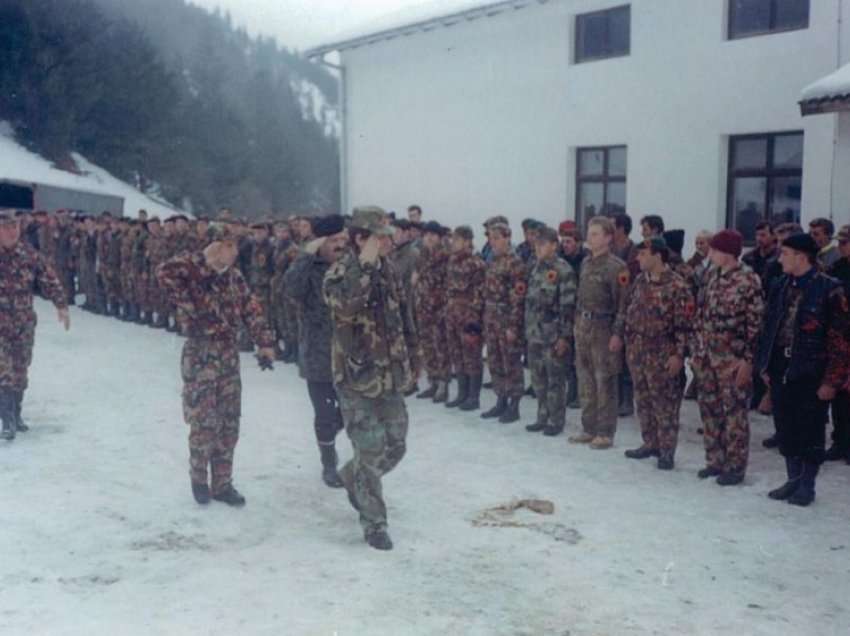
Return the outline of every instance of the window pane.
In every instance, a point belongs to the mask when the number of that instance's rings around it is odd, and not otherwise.
[[[581,183],[579,186],[579,205],[578,216],[584,224],[592,217],[602,213],[603,206],[604,184],[595,182],[593,183]]]
[[[766,138],[759,139],[740,139],[734,141],[734,167],[737,169],[765,169],[767,166],[767,151],[768,143]]]
[[[609,151],[609,159],[608,172],[609,176],[625,177],[627,172],[627,148],[611,148]]]
[[[608,216],[612,216],[618,214],[622,214],[626,212],[626,182],[609,182],[607,186],[607,205],[604,213]]]
[[[577,40],[578,44],[577,53],[577,62],[583,59],[605,57],[607,53],[607,18],[605,14],[593,14],[577,17]]]
[[[776,15],[774,28],[778,30],[791,29],[807,28],[809,23],[809,0],[775,0],[776,4]]]
[[[775,137],[773,164],[774,168],[802,169],[803,161],[803,135],[785,135]]]
[[[776,178],[771,181],[771,220],[778,223],[783,222],[799,222],[800,218],[801,202],[801,177],[790,177],[786,178]]]
[[[582,176],[603,176],[604,166],[604,150],[601,149],[597,150],[579,150],[579,174]]]
[[[608,32],[609,38],[608,55],[624,55],[630,53],[630,7],[626,6],[608,12],[609,17]]]
[[[770,28],[770,0],[730,0],[731,4],[730,25],[730,37],[737,37],[768,32]]]
[[[734,180],[733,189],[733,204],[734,226],[743,236],[746,241],[754,241],[755,233],[755,225],[761,220],[765,218],[765,195],[767,184],[767,178],[739,178]]]

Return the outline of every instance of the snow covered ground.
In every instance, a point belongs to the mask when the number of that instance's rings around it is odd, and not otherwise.
[[[181,338],[72,310],[72,331],[63,333],[50,306],[39,302],[40,324],[25,413],[33,430],[0,450],[0,634],[407,635],[603,635],[636,634],[847,635],[850,622],[848,583],[850,579],[850,465],[829,464],[819,483],[817,502],[807,510],[768,500],[765,493],[783,480],[780,458],[760,445],[770,421],[756,417],[751,469],[744,486],[727,489],[696,479],[702,456],[694,406],[688,402],[676,471],[662,474],[651,462],[626,461],[621,452],[637,443],[636,421],[622,420],[614,451],[596,452],[525,432],[520,424],[502,425],[410,399],[411,428],[408,456],[384,482],[395,551],[383,554],[367,547],[344,495],[321,484],[307,392],[291,364],[262,374],[250,356],[243,357],[244,401],[243,432],[236,457],[236,484],[249,499],[242,511],[215,503],[203,508],[192,501],[187,471],[186,428],[181,421],[178,366]],[[531,527],[477,527],[471,522],[485,509],[527,496],[554,501],[554,516],[519,511],[515,518]],[[523,401],[524,424],[532,420],[533,400]],[[339,442],[344,457],[351,454],[346,437]]]

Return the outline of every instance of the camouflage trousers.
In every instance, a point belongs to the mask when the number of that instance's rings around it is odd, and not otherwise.
[[[449,304],[446,314],[446,321],[445,342],[443,346],[447,348],[452,367],[454,373],[460,374],[476,375],[483,372],[483,361],[482,356],[483,342],[481,337],[472,337],[464,333],[464,328],[470,323],[481,324],[478,316],[472,315],[462,306],[454,306]]]
[[[283,341],[289,346],[293,346],[297,343],[299,338],[298,329],[298,306],[297,302],[287,297],[283,303],[282,310],[281,333]]]
[[[661,458],[674,459],[678,438],[680,409],[683,396],[683,388],[677,376],[673,379],[669,376],[665,367],[672,352],[665,352],[663,348],[656,344],[630,340],[626,347],[628,364],[634,389],[637,416],[639,421],[643,443],[645,447],[658,450]]]
[[[119,274],[110,270],[106,270],[101,273],[106,298],[107,302],[112,303],[120,302],[122,298],[121,278]]]
[[[525,390],[522,358],[525,350],[525,345],[520,339],[521,334],[517,332],[517,339],[512,343],[508,342],[505,332],[506,317],[495,313],[485,312],[484,326],[485,338],[487,349],[487,363],[493,385],[494,392],[499,396],[514,398],[521,398]]]
[[[19,322],[23,323],[12,327],[16,331],[9,336],[0,336],[0,389],[6,389],[16,391],[25,391],[28,385],[28,371],[32,358],[36,321],[34,313],[32,319]]]
[[[694,360],[693,369],[697,379],[698,395],[698,403],[704,431],[704,443],[707,466],[727,472],[743,475],[747,470],[750,436],[748,414],[751,386],[741,389],[735,387],[734,358],[725,358],[717,360]]]
[[[126,274],[122,272],[120,288],[121,286],[121,300],[126,303],[130,303],[134,304],[137,302],[136,291],[136,283],[135,276],[130,273]]]
[[[430,382],[445,381],[449,379],[450,371],[450,362],[445,340],[446,336],[446,325],[440,312],[432,313],[422,313],[419,317],[419,334],[424,368]]]
[[[184,384],[182,396],[184,418],[190,427],[189,442],[190,464],[190,475],[194,483],[207,483],[207,467],[210,467],[212,475],[211,489],[214,494],[225,490],[231,483],[234,451],[239,435],[239,422],[241,414],[241,381],[239,371],[239,356],[234,342],[201,338],[189,338],[184,345],[181,363],[181,373]]]
[[[375,398],[368,398],[340,387],[338,394],[344,423],[354,451],[353,458],[342,467],[339,474],[348,491],[352,494],[360,509],[360,523],[366,532],[387,528],[386,506],[383,497],[381,478],[396,467],[405,454],[408,425],[408,416],[403,398],[400,394],[390,394]]]
[[[537,423],[561,428],[565,426],[566,420],[566,383],[568,356],[558,357],[555,352],[553,345],[533,342],[528,342],[528,363],[532,383],[538,402]]]
[[[614,437],[617,425],[618,387],[617,378],[622,366],[622,354],[609,352],[609,343],[612,333],[610,325],[607,321],[580,319],[575,328],[576,364],[582,411],[582,427],[585,432],[595,436]]]
[[[135,301],[144,312],[152,311],[151,304],[150,281],[149,277],[147,273],[137,273],[135,279]]]

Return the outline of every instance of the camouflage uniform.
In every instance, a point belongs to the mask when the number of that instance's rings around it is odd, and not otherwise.
[[[164,292],[155,274],[158,267],[168,259],[168,246],[167,237],[161,233],[157,235],[151,235],[147,242],[147,250],[149,263],[150,281],[148,292],[150,310],[156,313],[155,326],[161,328],[166,326],[168,313],[168,302]]]
[[[99,299],[96,268],[97,262],[97,233],[83,233],[79,243],[78,267],[81,293],[85,295],[86,299],[83,306],[87,309],[98,311],[102,309],[99,304]]]
[[[667,373],[666,366],[668,359],[674,355],[684,362],[691,325],[695,312],[695,304],[689,288],[683,279],[667,267],[656,280],[644,272],[638,276],[629,294],[625,322],[625,340],[627,359],[634,385],[637,410],[643,442],[643,448],[657,452],[662,459],[673,460],[677,444],[680,406],[684,387]]]
[[[150,236],[147,229],[143,227],[138,232],[133,243],[132,254],[132,266],[135,289],[136,314],[140,321],[151,323],[153,310],[151,303],[152,296],[151,291],[151,274],[148,247]]]
[[[609,252],[595,257],[591,255],[582,262],[577,300],[577,315],[575,327],[576,361],[582,408],[582,423],[585,441],[591,436],[612,439],[616,431],[618,394],[617,377],[622,367],[622,353],[609,352],[609,339],[615,335],[622,337],[623,333],[626,294],[630,281],[630,274],[624,262]]]
[[[697,318],[696,349],[693,356],[693,368],[697,379],[699,408],[703,422],[707,469],[743,476],[747,468],[749,448],[749,433],[748,410],[750,387],[738,388],[735,384],[734,364],[742,359],[752,365],[762,320],[764,305],[760,283],[757,276],[748,268],[739,264],[725,273],[719,268],[711,269]]]
[[[555,431],[563,430],[566,420],[566,376],[568,360],[573,356],[569,351],[562,357],[555,350],[556,342],[561,339],[572,345],[578,281],[575,272],[569,264],[556,256],[549,260],[538,261],[531,273],[525,303],[525,335],[528,345],[528,361],[532,383],[538,402],[537,423],[528,430],[540,430],[546,426]]]
[[[4,436],[14,437],[16,429],[25,430],[20,418],[23,396],[28,384],[28,369],[31,363],[37,317],[33,307],[33,289],[37,283],[43,295],[59,309],[67,308],[65,291],[52,266],[46,259],[26,243],[20,241],[10,249],[0,248],[0,417],[4,425]]]
[[[285,276],[288,269],[293,262],[298,252],[291,240],[282,241],[275,241],[272,258],[274,266],[274,272],[271,284],[271,311],[276,338],[276,342],[283,341],[288,348],[292,348],[293,343],[298,340],[297,330],[291,331],[286,321],[287,305],[292,305],[285,284]]]
[[[527,272],[521,259],[510,251],[502,255],[496,255],[486,267],[483,295],[484,307],[483,315],[484,331],[487,348],[487,360],[494,391],[497,396],[519,399],[525,391],[523,373],[522,356],[524,351],[523,330]],[[511,329],[516,336],[515,342],[508,342],[505,331]]]
[[[136,279],[134,263],[134,249],[136,238],[136,227],[132,227],[122,234],[120,245],[120,263],[121,296],[124,304],[123,313],[125,319],[131,320],[135,318],[135,306],[137,302],[136,291],[137,293]]]
[[[340,471],[340,477],[357,505],[366,537],[386,529],[386,509],[382,494],[381,477],[393,469],[405,455],[408,417],[402,393],[411,380],[408,349],[416,346],[413,326],[410,322],[400,281],[390,261],[383,257],[375,264],[363,264],[355,253],[350,252],[333,265],[326,274],[323,289],[333,325],[332,364],[335,385],[339,394],[344,422],[354,450],[354,456]]]
[[[416,289],[416,312],[424,366],[429,380],[432,384],[449,381],[450,363],[446,342],[446,322],[445,318],[446,298],[446,278],[449,255],[444,246],[439,245],[433,250],[423,247],[420,256],[418,267],[418,279]]]
[[[271,347],[273,341],[260,306],[251,294],[241,274],[233,268],[219,274],[207,264],[202,252],[177,256],[157,267],[156,277],[171,302],[178,307],[185,322],[187,339],[184,345],[181,360],[181,373],[184,383],[182,396],[184,419],[189,425],[190,473],[193,484],[207,484],[207,465],[212,473],[210,489],[214,496],[231,489],[233,454],[238,440],[241,411],[241,383],[236,338],[239,325],[245,321],[259,347]]]
[[[411,324],[417,325],[415,310],[415,303],[413,283],[413,277],[419,258],[420,250],[412,240],[395,249],[390,257],[401,281],[402,289],[405,296],[405,303],[410,315]],[[412,383],[416,385],[421,365],[421,357],[418,349],[408,351],[411,357],[411,367],[413,374]]]
[[[101,265],[101,269],[107,302],[111,308],[110,313],[117,316],[120,312],[120,304],[122,300],[121,277],[121,243],[122,233],[117,230],[104,233],[105,249],[105,257]]]
[[[472,376],[481,374],[483,369],[481,330],[485,265],[480,256],[467,252],[451,254],[448,260],[446,275],[446,332],[447,338],[445,344],[448,350],[454,373]],[[471,325],[478,327],[478,334],[469,333],[466,328]]]

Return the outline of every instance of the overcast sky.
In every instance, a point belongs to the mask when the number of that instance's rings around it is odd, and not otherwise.
[[[229,10],[235,24],[246,27],[250,33],[275,36],[282,45],[303,49],[334,37],[337,33],[358,27],[364,23],[397,10],[414,5],[422,4],[424,0],[188,0],[193,4],[211,9],[218,8]]]

